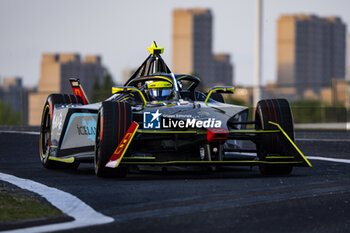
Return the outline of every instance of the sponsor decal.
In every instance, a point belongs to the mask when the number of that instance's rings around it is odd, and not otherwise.
[[[96,113],[73,113],[70,118],[64,134],[63,139],[61,146],[61,149],[75,148],[78,145],[82,147],[89,146],[94,146],[95,142],[96,125],[97,115]]]
[[[63,119],[62,112],[59,112],[59,113],[55,115],[52,121],[52,130],[58,129],[56,130],[61,130],[63,126]]]
[[[78,96],[82,95],[81,94],[80,89],[76,88],[74,88],[74,94]]]
[[[164,115],[163,117],[161,112],[160,114],[158,109],[156,112],[144,112],[144,118],[143,129],[157,129],[164,128],[162,129],[183,128],[221,128],[222,124],[221,120],[217,120],[214,118],[209,118],[205,120],[193,118],[191,115],[179,115],[181,114],[173,115]],[[188,119],[182,119],[186,117]]]
[[[145,129],[160,129],[161,127],[161,119],[160,121],[161,112],[160,114],[158,109],[156,112],[144,112],[143,115],[144,120],[143,127]]]
[[[82,126],[77,125],[78,135],[95,135],[96,129],[96,127],[92,127]]]
[[[82,121],[82,123],[83,124],[75,126],[77,127],[78,135],[88,135],[88,137],[89,139],[94,141],[95,140],[96,126],[96,119],[87,120],[83,118]]]
[[[221,121],[217,120],[214,119],[216,118],[210,118],[206,120],[198,120],[194,118],[183,120],[175,120],[171,118],[163,118],[162,124],[163,126],[163,128],[220,128],[221,126]]]

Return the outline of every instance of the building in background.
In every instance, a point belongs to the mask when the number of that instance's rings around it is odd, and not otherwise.
[[[350,80],[350,34],[348,34],[347,39],[347,66],[346,79],[349,80]]]
[[[350,108],[350,80],[338,79],[333,79],[332,81],[332,85],[329,87],[322,89],[321,94],[321,101],[329,105],[338,106],[343,106],[347,108]]]
[[[90,97],[92,93],[92,87],[95,80],[96,78],[99,82],[99,84],[103,84],[103,79],[106,73],[106,69],[105,68],[102,64],[101,58],[100,56],[92,55],[88,55],[90,56],[85,56],[84,60],[81,64],[81,73],[79,77],[80,80],[84,88],[84,91],[86,88],[86,94]],[[71,91],[71,89],[69,83],[68,84],[68,85]]]
[[[312,95],[320,95],[321,89],[327,87],[331,86],[331,81],[333,78],[342,79],[346,78],[345,77],[346,26],[339,17],[328,17],[324,18],[313,15],[284,15],[279,18],[277,28],[277,53],[278,79],[277,84],[279,88],[296,88],[296,97],[304,98],[305,91]]]
[[[23,110],[22,109],[23,95],[23,91],[22,78],[20,77],[4,77],[2,81],[0,95],[0,100],[5,102],[12,106],[12,109],[18,112]]]
[[[136,71],[136,69],[134,69],[126,68],[122,70],[122,85],[124,85]]]
[[[243,102],[248,105],[253,105],[253,87],[249,87],[237,86],[235,88],[235,92],[232,96],[234,99],[239,100]],[[225,96],[224,97],[225,99]]]
[[[23,87],[22,81],[22,77],[4,77],[0,86],[0,101],[7,103],[11,106],[13,110],[20,113],[21,119],[21,123],[22,125],[26,125],[28,121],[28,95],[29,89]]]
[[[173,11],[173,56],[172,60],[173,64],[173,72],[177,73],[194,74],[200,77],[205,86],[209,86],[214,82],[212,73],[213,73],[212,37],[212,15],[210,9],[177,9]]]
[[[341,105],[347,107],[345,108],[350,108],[350,82],[349,80],[339,79],[333,79],[332,82],[332,103],[334,106]]]
[[[210,9],[203,9],[195,8],[193,9],[177,9],[173,11],[173,55],[172,60],[173,64],[172,68],[173,72],[177,73],[194,74],[200,77],[202,84],[206,87],[210,87],[218,83],[233,84],[233,66],[230,62],[230,56],[225,54],[213,55],[212,47],[213,41],[213,17]],[[219,68],[223,68],[223,70],[219,70]]]
[[[102,83],[102,79],[105,74],[105,69],[101,63],[101,58],[98,56],[86,56],[84,60],[82,61],[79,54],[43,54],[41,65],[41,74],[37,92],[29,94],[29,125],[40,125],[42,108],[48,95],[54,93],[61,93],[68,94],[73,93],[70,86],[69,81],[70,78],[79,78],[87,95],[90,96],[95,79],[99,80],[100,84]]]
[[[215,54],[213,57],[214,67],[213,78],[213,82],[217,84],[230,85],[234,84],[233,83],[233,66],[230,61],[230,55],[226,54]]]
[[[275,83],[270,83],[272,82],[268,83],[261,89],[261,95],[262,99],[279,98],[284,98],[289,100],[293,100],[297,96],[296,89],[294,86],[287,85],[285,86],[277,86],[277,84]]]

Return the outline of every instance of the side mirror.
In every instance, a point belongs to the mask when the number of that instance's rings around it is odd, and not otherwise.
[[[214,86],[216,87],[212,87],[209,92],[205,100],[205,102],[206,104],[212,94],[215,93],[226,93],[233,94],[235,89],[234,87],[230,86]]]

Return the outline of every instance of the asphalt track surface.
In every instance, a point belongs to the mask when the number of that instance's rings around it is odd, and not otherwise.
[[[86,163],[76,171],[62,170],[48,170],[42,167],[39,159],[38,148],[39,136],[17,133],[2,133],[0,135],[0,172],[36,181],[72,194],[79,198],[97,211],[116,219],[113,223],[97,226],[68,230],[63,232],[270,232],[350,232],[350,164],[311,160],[313,168],[294,168],[292,175],[280,177],[274,176],[264,177],[259,174],[257,167],[237,167],[215,172],[190,171],[179,171],[166,173],[151,171],[131,174],[125,179],[104,179],[95,177],[92,165]],[[306,156],[315,156],[350,159],[350,131],[296,131],[297,144]]]

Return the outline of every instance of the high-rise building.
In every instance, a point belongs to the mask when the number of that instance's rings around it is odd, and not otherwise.
[[[38,87],[38,92],[29,94],[29,125],[40,125],[42,108],[48,95],[52,93],[59,93],[70,94],[72,91],[69,82],[69,78],[79,78],[84,89],[87,95],[90,96],[95,78],[96,79],[100,81],[103,77],[105,73],[105,69],[101,63],[101,58],[98,56],[86,56],[82,62],[79,54],[43,54],[41,65],[41,74]]]
[[[213,56],[214,66],[214,70],[213,77],[214,77],[213,81],[218,84],[231,85],[233,84],[233,66],[230,61],[230,55],[226,54],[216,54]]]
[[[347,77],[346,79],[350,81],[350,34],[348,34],[347,39],[347,63],[346,67],[347,65],[346,77]]]
[[[22,81],[22,77],[5,77],[2,79],[2,83],[0,86],[0,101],[6,102],[7,103],[11,106],[13,110],[19,113],[20,113],[21,119],[21,123],[22,125],[26,125],[28,120],[28,94],[29,90],[23,87]]]
[[[346,25],[337,17],[328,17],[324,18],[313,15],[301,15],[284,15],[279,18],[277,28],[277,49],[278,81],[277,83],[279,87],[295,87],[297,91],[297,95],[302,97],[305,90],[307,89],[319,94],[323,87],[331,86],[331,82],[332,78],[336,78],[345,79],[345,55]]]
[[[173,71],[176,73],[194,74],[200,77],[205,86],[209,86],[214,82],[212,74],[213,72],[212,38],[212,15],[210,9],[177,9],[173,11],[173,56],[172,60],[173,64]]]
[[[2,81],[1,89],[0,94],[0,100],[6,102],[10,105],[11,105],[13,110],[18,111],[22,111],[22,99],[23,91],[22,78],[20,77],[4,77]]]

